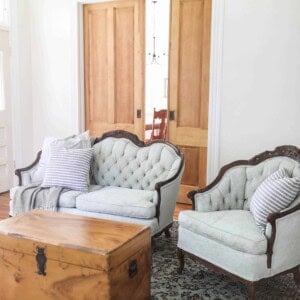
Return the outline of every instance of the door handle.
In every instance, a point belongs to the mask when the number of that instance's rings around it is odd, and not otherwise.
[[[137,109],[136,113],[136,117],[138,118],[142,118],[141,117],[142,114],[141,109]]]
[[[169,111],[169,120],[171,121],[175,120],[175,111]]]

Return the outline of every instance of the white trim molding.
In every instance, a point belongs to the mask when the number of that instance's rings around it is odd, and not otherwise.
[[[209,107],[208,126],[207,173],[207,183],[209,183],[216,177],[220,167],[220,130],[221,108],[221,101],[222,93],[221,89],[222,81],[223,51],[224,20],[225,6],[225,0],[213,0],[212,5],[211,41],[210,71]]]
[[[19,49],[19,41],[18,18],[18,0],[11,0],[11,14],[10,21],[11,19],[10,32],[10,45],[11,51],[10,78],[11,102],[12,120],[21,120],[21,114],[20,107],[21,109],[20,88],[20,82],[19,59],[18,51]],[[22,124],[20,122],[12,121],[12,143],[13,153],[14,167],[19,166],[24,166],[24,161],[22,148],[21,128]]]
[[[73,85],[72,98],[74,102],[72,115],[73,121],[73,130],[78,133],[83,131],[85,127],[84,124],[84,105],[83,72],[84,74],[83,65],[83,53],[81,48],[82,46],[82,4],[78,1],[73,1],[72,4],[72,21],[72,44],[73,60],[71,74],[73,74]]]

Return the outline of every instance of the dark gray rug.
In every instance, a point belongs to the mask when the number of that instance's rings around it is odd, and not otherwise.
[[[164,234],[154,240],[153,251],[153,262],[151,286],[151,293],[152,299],[212,299],[216,300],[223,299],[246,299],[247,292],[245,287],[241,283],[233,281],[226,276],[218,274],[204,267],[199,263],[187,258],[184,270],[180,276],[177,272],[178,263],[177,254],[177,223],[174,223],[170,238],[166,238]],[[300,289],[295,284],[292,275],[289,274],[265,280],[258,285],[257,292],[257,299],[300,299]]]

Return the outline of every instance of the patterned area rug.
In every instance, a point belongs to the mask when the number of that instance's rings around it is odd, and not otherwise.
[[[166,238],[164,234],[155,239],[153,247],[153,262],[151,286],[151,293],[152,299],[208,299],[213,300],[230,299],[246,299],[247,291],[245,287],[240,282],[235,282],[223,275],[218,274],[204,267],[199,262],[198,263],[186,257],[184,271],[181,275],[177,273],[177,268],[179,264],[177,257],[177,222],[175,222],[171,231],[171,238]],[[295,285],[292,274],[289,274],[265,280],[257,287],[256,299],[300,299],[300,289]]]

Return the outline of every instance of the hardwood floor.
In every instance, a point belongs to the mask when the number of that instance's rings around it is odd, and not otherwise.
[[[9,213],[9,193],[3,193],[5,194],[0,194],[0,220],[7,218]],[[174,216],[174,220],[177,220],[179,212],[183,210],[190,210],[192,206],[187,204],[177,204],[175,209]]]
[[[0,220],[7,218],[9,213],[9,193],[3,193],[5,194],[0,194]]]

